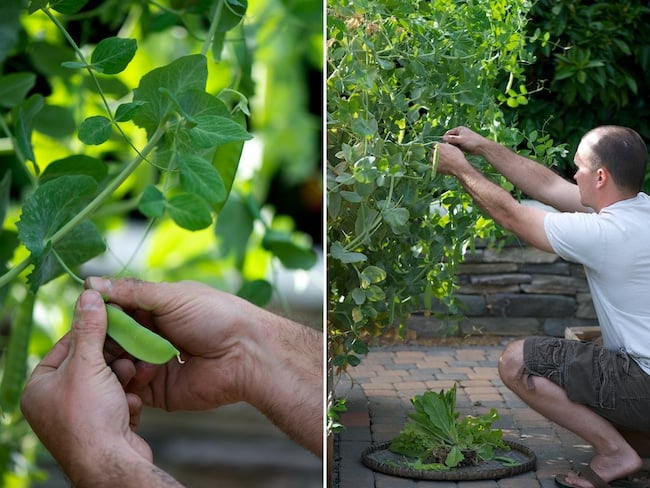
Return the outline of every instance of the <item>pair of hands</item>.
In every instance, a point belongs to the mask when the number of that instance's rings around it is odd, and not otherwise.
[[[452,175],[464,166],[469,164],[463,153],[475,154],[479,154],[487,139],[480,135],[465,127],[460,126],[446,132],[443,136],[443,143],[438,144],[438,158],[437,173]]]
[[[251,324],[252,319],[271,320],[270,314],[236,297],[195,282],[153,284],[134,280],[107,280],[90,277],[77,303],[71,330],[52,349],[35,369],[25,388],[21,401],[23,413],[37,435],[74,482],[92,475],[90,470],[100,468],[103,461],[98,461],[110,451],[133,461],[152,463],[152,453],[146,442],[135,433],[143,404],[168,410],[203,410],[238,401],[247,401],[257,407],[265,393],[258,386],[268,378],[259,378],[252,351],[261,337]],[[116,344],[106,340],[106,314],[103,298],[121,307],[138,321],[167,338],[181,351],[182,365],[174,359],[163,365],[153,365],[132,360]]]

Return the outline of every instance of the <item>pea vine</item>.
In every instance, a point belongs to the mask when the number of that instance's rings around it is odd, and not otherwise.
[[[505,8],[505,2],[481,2],[460,5],[453,1],[429,2],[365,2],[361,5],[335,0],[329,3],[328,23],[330,34],[328,62],[328,163],[327,167],[330,347],[332,366],[340,370],[357,365],[367,350],[368,339],[388,327],[403,325],[413,309],[431,313],[435,302],[443,301],[448,316],[460,313],[453,299],[454,272],[474,238],[494,236],[495,226],[476,209],[454,180],[435,175],[429,160],[432,147],[450,127],[467,125],[510,143],[520,136],[514,128],[504,127],[502,107],[525,102],[526,87],[523,72],[525,38],[520,32],[525,23],[526,2],[516,2]]]

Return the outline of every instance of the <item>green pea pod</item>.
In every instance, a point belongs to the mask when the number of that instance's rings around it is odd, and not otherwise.
[[[435,143],[433,147],[432,155],[431,160],[432,166],[432,174],[434,177],[437,173],[437,171],[439,156],[439,144]]]
[[[29,291],[24,300],[19,306],[12,325],[11,332],[6,353],[2,380],[0,384],[0,407],[3,412],[11,413],[17,408],[27,372],[27,363],[28,349],[32,328],[32,316],[36,295]]]
[[[108,327],[107,334],[121,346],[126,352],[143,361],[154,364],[163,364],[167,362],[172,358],[176,356],[181,364],[180,352],[168,341],[147,328],[141,325],[126,313],[115,307],[107,304],[106,307],[108,323]]]

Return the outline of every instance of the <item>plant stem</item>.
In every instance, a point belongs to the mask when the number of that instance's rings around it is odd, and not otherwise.
[[[200,53],[204,56],[206,56],[208,51],[209,50],[216,32],[221,16],[223,8],[223,0],[218,0],[216,4],[215,10],[208,33],[207,37],[204,42]]]
[[[130,254],[130,256],[127,262],[122,264],[122,269],[116,274],[119,276],[126,272],[131,266],[133,261],[140,250],[151,233],[155,224],[157,220],[156,218],[151,218],[148,223],[146,229],[134,250]]]
[[[1,288],[12,281],[15,278],[31,264],[32,260],[32,255],[29,256],[17,265],[9,270],[4,275],[0,276],[0,288]]]
[[[84,280],[82,279],[73,271],[69,267],[60,256],[56,251],[57,250],[53,249],[51,251],[56,259],[63,268],[73,280],[82,285],[84,284]]]

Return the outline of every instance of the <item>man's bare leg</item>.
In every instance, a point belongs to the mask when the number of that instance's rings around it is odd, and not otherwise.
[[[591,468],[606,481],[622,478],[639,470],[643,463],[638,454],[612,424],[585,406],[572,402],[560,386],[543,377],[522,375],[523,367],[523,339],[509,344],[504,351],[499,361],[499,373],[504,383],[528,405],[545,417],[583,438],[594,447],[596,454],[590,464]],[[571,472],[566,480],[577,487],[592,488],[592,484]]]

